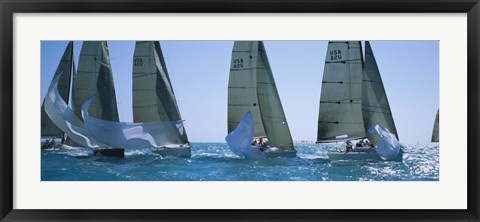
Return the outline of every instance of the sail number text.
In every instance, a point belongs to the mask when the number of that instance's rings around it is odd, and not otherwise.
[[[141,58],[134,58],[133,65],[136,66],[142,66],[143,64],[143,59]]]
[[[330,49],[329,54],[331,58],[331,60],[340,60],[342,59],[342,55],[341,50],[331,50]]]
[[[243,59],[241,58],[239,59],[233,59],[233,68],[235,69],[239,69],[244,67]]]

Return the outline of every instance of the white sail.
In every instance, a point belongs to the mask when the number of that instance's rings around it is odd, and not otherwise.
[[[134,148],[138,148],[157,147],[174,144],[178,144],[176,135],[185,133],[183,124],[183,120],[171,121],[139,122],[141,123],[120,122],[104,120],[90,116],[89,117],[88,110],[93,100],[93,97],[83,105],[82,112],[86,127],[89,133],[95,137],[95,139],[111,147]]]
[[[248,111],[242,118],[240,122],[235,129],[228,134],[225,139],[228,145],[232,152],[239,156],[244,157],[251,159],[266,158],[266,155],[256,147],[254,147],[251,145],[254,135],[254,125],[252,112]]]
[[[401,150],[401,146],[396,137],[393,133],[389,132],[389,130],[376,124],[374,125],[373,125],[368,129],[368,133],[371,134],[378,136],[380,138],[377,144],[376,145],[376,151],[383,160],[394,160],[400,154]]]
[[[365,41],[365,62],[363,79],[362,98],[362,108],[364,124],[365,124],[365,129],[369,129],[371,126],[378,125],[388,129],[391,133],[395,135],[398,141],[398,136],[390,107],[384,87],[376,61],[369,41]],[[373,144],[377,144],[381,138],[372,134],[368,134],[367,137]]]
[[[363,61],[360,41],[330,41],[328,45],[321,91],[318,126],[317,142],[332,142],[366,137],[362,113],[362,89]]]
[[[58,82],[58,88],[59,94],[62,98],[62,99],[68,103],[69,97],[73,59],[73,42],[70,41],[67,46],[56,70],[54,77],[61,75],[61,76]],[[41,136],[48,136],[63,137],[63,131],[57,127],[55,125],[48,116],[45,110],[45,105],[43,101],[41,109]]]
[[[107,43],[103,41],[84,41],[81,49],[78,70],[74,83],[73,90],[75,91],[72,96],[73,101],[72,106],[75,113],[81,119],[81,107],[90,97],[95,96],[95,98],[89,110],[90,115],[99,118],[112,121],[119,121],[112,73]]]
[[[288,151],[292,151],[294,150],[292,138],[276,86],[263,43],[264,42],[259,42],[259,54],[256,67],[257,75],[257,93],[262,121],[271,147],[278,147]]]
[[[134,122],[145,122],[174,121],[181,120],[180,114],[162,53],[159,42],[157,41],[137,41],[135,47],[133,62],[133,93],[132,97],[133,101],[133,110]],[[188,141],[185,131],[181,134],[173,135],[171,139],[176,141],[175,144],[183,144]]]
[[[91,135],[85,127],[83,122],[68,106],[62,98],[59,93],[57,88],[57,84],[61,76],[61,75],[55,77],[50,86],[44,101],[45,106],[45,110],[47,114],[54,124],[66,134],[70,140],[78,146],[93,148],[104,147],[108,146],[96,140],[93,135]]]
[[[434,124],[432,135],[431,142],[439,142],[439,110],[437,110],[437,112]]]
[[[57,89],[57,83],[60,76],[57,76],[50,87],[45,100],[45,110],[56,126],[66,133],[68,137],[81,146],[85,147],[94,148],[120,147],[125,148],[142,148],[154,146],[161,146],[173,144],[170,138],[172,134],[176,134],[180,132],[184,132],[182,121],[165,121],[157,122],[135,123],[110,121],[97,118],[88,115],[89,106],[92,104],[94,97],[91,97],[83,106],[82,113],[84,121],[77,117],[71,109],[67,105],[60,96]],[[176,131],[171,130],[173,125]]]
[[[253,41],[235,41],[232,53],[228,90],[228,134],[235,129],[246,112],[251,111],[254,122],[254,137],[266,137],[266,134],[260,113],[259,103],[257,95],[257,65],[259,57],[258,51],[258,47],[259,42]]]

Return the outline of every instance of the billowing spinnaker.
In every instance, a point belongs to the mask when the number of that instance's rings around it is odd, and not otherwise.
[[[264,158],[266,157],[264,153],[257,147],[251,145],[254,135],[254,122],[252,113],[249,110],[243,117],[237,127],[228,134],[225,139],[229,147],[232,152],[239,156],[244,157],[251,159]]]
[[[378,125],[374,125],[369,128],[368,132],[369,134],[373,134],[379,137],[380,139],[378,143],[376,145],[376,151],[382,159],[387,160],[392,160],[396,158],[399,154],[401,150],[401,146],[397,139],[396,139],[395,135],[389,132],[388,129],[382,127]]]
[[[85,127],[84,123],[76,115],[68,106],[65,102],[61,97],[57,89],[57,84],[59,79],[61,75],[55,77],[50,86],[44,101],[45,106],[45,110],[47,114],[55,125],[60,129],[72,140],[80,145],[84,147],[94,148],[103,147],[107,147],[107,145],[100,142],[95,139]]]
[[[87,111],[93,100],[93,97],[84,104],[82,111],[84,122],[76,116],[63,100],[58,93],[57,84],[59,77],[58,75],[50,87],[45,100],[45,110],[56,126],[66,133],[73,141],[85,147],[96,148],[105,148],[109,147],[120,148],[141,148],[154,146],[158,147],[173,144],[170,140],[169,134],[177,133],[184,133],[182,120],[176,121],[147,122],[145,123],[129,123],[104,120],[89,116]],[[178,132],[171,129],[173,124]]]
[[[175,136],[178,134],[183,134],[184,132],[183,120],[171,121],[141,122],[142,123],[119,122],[104,120],[93,117],[88,115],[88,109],[94,98],[90,98],[82,107],[82,112],[86,128],[93,135],[95,135],[95,139],[112,147],[119,148],[135,148],[158,147],[174,144],[178,144]]]
[[[361,45],[359,41],[330,41],[328,45],[321,91],[318,126],[317,142],[332,142],[365,137],[365,131],[362,113],[362,106],[361,102],[362,90],[363,60],[362,58]]]

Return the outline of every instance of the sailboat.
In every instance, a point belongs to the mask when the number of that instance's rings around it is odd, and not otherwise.
[[[362,160],[369,159],[379,160],[384,159],[379,154],[377,147],[382,138],[370,133],[375,126],[381,126],[374,128],[384,131],[384,135],[392,135],[398,141],[398,136],[379,70],[369,42],[365,41],[365,62],[363,61],[361,41],[329,41],[322,84],[319,112],[317,143],[349,142],[353,140],[360,140],[356,147],[352,147],[350,152],[335,152],[326,154],[333,160],[356,159]],[[403,152],[398,151],[399,142],[397,141],[397,152],[392,160],[402,161]],[[361,143],[368,137],[367,143]]]
[[[73,64],[73,43],[74,42],[70,41],[67,46],[56,70],[54,77],[61,75],[58,84],[58,89],[59,93],[63,100],[68,103],[70,94],[71,76]],[[42,149],[51,148],[59,148],[65,141],[65,136],[63,131],[56,126],[50,118],[45,111],[45,103],[43,100],[41,108],[41,137],[46,137],[52,139],[42,144]],[[56,144],[54,141],[55,138],[61,138],[61,144]]]
[[[152,147],[165,149],[165,152],[159,151],[162,155],[190,156],[190,149],[183,125],[178,112],[168,76],[162,69],[161,74],[161,80],[154,75],[149,78],[156,78],[155,83],[160,85],[153,87],[154,91],[158,88],[159,92],[170,91],[170,101],[165,101],[162,96],[158,96],[162,102],[157,104],[156,108],[165,107],[173,101],[177,116],[171,114],[171,105],[164,112],[171,120],[154,121],[156,119],[147,119],[143,122],[119,122],[113,81],[106,42],[84,42],[81,52],[78,74],[73,68],[72,109],[60,95],[59,79],[63,76],[63,72],[53,78],[44,101],[44,110],[55,125],[68,136],[67,142],[61,146],[65,148],[76,147],[87,147],[92,149],[95,154],[102,154],[108,156],[124,156],[124,148],[141,148]],[[150,87],[148,84],[140,87],[134,79],[134,89],[142,92],[138,92],[141,99],[140,103],[134,103],[141,106],[143,101],[148,103],[154,100],[148,100]],[[141,75],[140,63],[151,64],[148,60],[152,59],[148,55],[144,58],[142,54],[136,54],[139,56],[134,60],[134,65],[140,68],[137,74]],[[164,65],[158,67],[165,67],[164,59],[157,56],[161,54],[159,47],[152,43],[155,53],[152,61]],[[147,112],[139,112],[139,114],[149,116]],[[151,109],[143,109],[143,111],[151,111]]]
[[[160,45],[158,41],[136,41],[133,59],[133,96],[133,119],[135,123],[140,122],[171,121],[176,121],[181,120],[180,114],[161,49]],[[191,158],[191,148],[183,124],[177,126],[172,124],[172,127],[166,135],[172,135],[170,139],[172,144],[166,145],[159,147],[153,147],[152,152],[157,153],[163,156],[173,156],[187,158]]]
[[[432,135],[431,140],[431,142],[439,142],[439,110],[437,110],[436,117],[434,123]]]
[[[93,97],[93,101],[89,109],[89,115],[105,120],[117,122],[119,121],[114,83],[111,68],[107,42],[105,41],[84,41],[81,48],[78,71],[74,73],[72,92],[72,109],[77,117],[82,119],[82,106],[89,98]],[[124,149],[115,147],[101,147],[93,149],[94,154],[102,154],[106,156],[115,156],[124,157]],[[76,143],[72,140],[67,140],[65,147],[81,147],[81,145]]]
[[[259,156],[264,157],[296,157],[296,152],[288,125],[268,60],[264,45],[262,41],[235,41],[232,54],[228,88],[228,133],[226,140],[230,148],[235,153],[248,157],[255,158]],[[254,157],[250,156],[252,148],[256,151],[261,150],[260,156],[257,151]]]

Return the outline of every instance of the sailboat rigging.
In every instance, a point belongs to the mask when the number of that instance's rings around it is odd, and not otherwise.
[[[235,41],[232,54],[228,90],[228,133],[226,140],[230,148],[235,153],[251,158],[264,157],[295,157],[296,153],[288,125],[268,60],[264,45],[262,41]],[[252,155],[251,149],[260,150],[262,155],[256,155],[259,153],[254,151]]]
[[[363,61],[361,41],[330,41],[328,45],[321,91],[317,138],[317,143],[323,143],[342,142],[361,139],[355,148],[345,153],[328,153],[329,159],[381,159],[380,152],[373,147],[378,145],[382,137],[392,134],[398,141],[398,136],[388,101],[378,67],[369,42],[365,41],[365,61]],[[392,154],[392,150],[387,156],[396,155],[395,160],[402,160],[402,152]],[[382,132],[376,135],[370,132]],[[400,146],[394,146],[397,151]],[[367,137],[369,141],[364,140]]]
[[[132,95],[133,103],[133,116],[134,122],[172,121],[182,120],[180,114],[168,73],[160,45],[159,41],[136,41],[133,59],[133,73],[132,77],[133,87]],[[166,145],[159,147],[153,147],[153,152],[165,156],[174,156],[187,158],[191,157],[191,148],[183,124],[172,124],[171,128],[166,130],[166,134],[170,135],[171,144]]]
[[[60,73],[54,77],[44,101],[46,114],[59,129],[69,136],[62,148],[80,147],[87,147],[92,149],[95,154],[102,154],[108,156],[124,156],[124,148],[142,148],[153,147],[153,151],[163,156],[191,157],[190,147],[174,96],[172,88],[158,42],[137,42],[134,59],[133,78],[133,103],[134,123],[119,121],[114,85],[106,42],[84,42],[82,47],[78,73],[73,69],[72,106],[71,110],[60,93],[60,79],[71,74]]]

